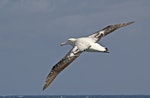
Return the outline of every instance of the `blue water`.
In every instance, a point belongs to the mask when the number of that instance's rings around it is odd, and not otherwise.
[[[42,96],[0,96],[0,98],[150,98],[150,95],[56,95],[44,96],[40,95]]]

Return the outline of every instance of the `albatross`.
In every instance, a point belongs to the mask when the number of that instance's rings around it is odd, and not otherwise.
[[[109,25],[106,27],[90,35],[85,37],[75,38],[70,38],[65,42],[61,43],[61,46],[66,45],[67,45],[67,44],[72,46],[72,49],[57,63],[53,66],[50,72],[46,78],[43,88],[44,91],[52,82],[60,72],[64,69],[78,57],[79,57],[81,53],[86,52],[98,52],[109,53],[108,48],[105,47],[99,44],[98,41],[103,37],[118,29],[119,28],[129,25],[135,22],[133,21],[131,22],[129,22],[112,25]]]

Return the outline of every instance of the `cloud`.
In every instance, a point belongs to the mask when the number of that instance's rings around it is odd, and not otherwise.
[[[47,0],[30,0],[32,1],[28,0],[22,0],[20,3],[22,8],[26,10],[27,11],[36,12],[40,11],[44,11],[47,10],[45,11],[50,10],[51,7],[52,9],[52,2]]]
[[[13,0],[14,1],[8,0],[1,0],[0,3],[0,7],[1,9],[5,7],[10,10],[20,10],[30,12],[34,12],[47,11],[51,11],[53,8],[53,2],[49,0],[18,0],[20,1],[16,0],[17,1]]]
[[[6,4],[10,1],[8,0],[0,0],[0,8],[2,8],[6,6]]]

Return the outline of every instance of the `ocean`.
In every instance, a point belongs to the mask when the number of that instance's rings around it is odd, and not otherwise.
[[[30,95],[31,96],[27,95],[25,96],[0,96],[0,98],[150,98],[150,95],[43,95],[45,96],[39,95],[40,96]]]

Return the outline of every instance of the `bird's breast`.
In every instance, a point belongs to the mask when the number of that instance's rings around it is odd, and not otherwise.
[[[83,51],[88,49],[91,45],[89,40],[85,38],[80,38],[76,40],[75,44],[81,52],[82,51]]]

